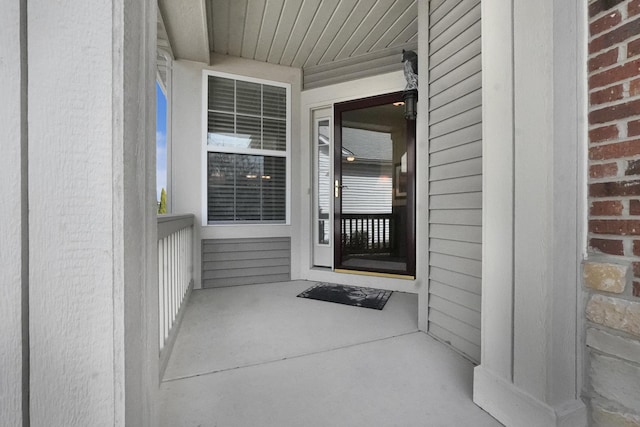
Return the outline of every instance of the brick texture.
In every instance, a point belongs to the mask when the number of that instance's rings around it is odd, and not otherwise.
[[[592,216],[617,216],[621,215],[623,210],[623,204],[619,201],[595,201],[591,203],[590,214]]]
[[[593,18],[594,17],[602,12],[607,11],[613,8],[625,0],[596,0],[589,5],[589,16]]]
[[[593,111],[589,113],[589,120],[590,124],[600,124],[632,117],[640,111],[640,99],[610,106]],[[637,73],[640,69],[640,60],[639,63]]]
[[[601,90],[595,92],[590,95],[590,101],[591,105],[595,105],[602,104],[619,100],[623,98],[623,88],[622,83],[618,85],[614,86]]]
[[[589,174],[591,178],[602,178],[616,176],[618,171],[617,163],[608,163],[602,164],[591,165],[589,169]]]
[[[584,313],[595,331],[606,327],[611,337],[619,341],[620,334],[625,334],[632,343],[640,343],[640,0],[590,0],[589,4],[588,83],[589,116],[588,179],[588,202],[589,209],[587,245],[588,255],[583,266],[582,282],[589,296]],[[590,414],[594,426],[640,426],[640,413],[625,408],[640,408],[640,367],[622,362],[620,347],[599,348],[601,355],[588,350],[591,360],[587,378],[591,401]],[[636,394],[631,399],[626,394]]]
[[[589,67],[589,71],[595,71],[616,64],[618,59],[618,48],[614,48],[606,52],[593,57],[589,61],[588,65]]]
[[[604,49],[611,47],[614,45],[631,39],[638,34],[640,34],[640,19],[635,19],[624,24],[612,30],[593,40],[589,44],[589,54],[597,53]]]
[[[624,196],[640,196],[640,181],[634,181],[610,182],[590,184],[589,188],[589,195],[592,197],[601,197]]]
[[[627,45],[627,57],[630,58],[634,56],[636,56],[640,54],[640,39],[638,39],[631,42]]]
[[[591,250],[597,251],[608,254],[615,255],[624,255],[623,243],[621,240],[601,239],[590,239],[589,246]]]
[[[615,11],[615,12],[605,15],[598,19],[592,22],[589,27],[590,35],[593,36],[603,32],[612,28],[619,24],[623,20],[619,11]]]
[[[640,159],[637,160],[627,161],[627,167],[625,173],[625,175],[629,176],[632,175],[640,175]]]
[[[610,125],[596,128],[589,131],[589,138],[591,143],[594,143],[606,141],[619,137],[618,125]]]
[[[635,79],[630,82],[629,96],[636,96],[640,95],[640,79]]]
[[[588,252],[595,254],[605,254],[615,263],[630,265],[633,271],[634,283],[640,283],[640,193],[640,0],[591,0],[588,7],[590,40],[588,44],[589,146],[589,176],[588,193],[589,201]],[[627,289],[624,294],[640,298],[640,290],[634,285],[633,290]],[[592,292],[598,292],[598,287],[590,286]]]
[[[589,78],[589,85],[591,89],[609,85],[628,79],[630,79],[638,75],[638,71],[640,68],[640,59],[634,59],[619,66],[596,73]]]
[[[594,220],[589,221],[589,230],[591,233],[600,234],[624,236],[640,236],[640,220]]]
[[[629,141],[592,147],[589,150],[589,156],[590,160],[606,160],[640,155],[640,139],[637,140]]]

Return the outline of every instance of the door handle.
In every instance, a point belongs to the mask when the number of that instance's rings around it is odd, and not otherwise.
[[[339,180],[335,180],[334,190],[334,194],[335,198],[339,198],[340,196],[340,189],[345,188],[349,188],[348,186],[340,185],[340,184]]]

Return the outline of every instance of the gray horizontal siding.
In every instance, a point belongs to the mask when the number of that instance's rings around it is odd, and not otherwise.
[[[482,226],[482,209],[467,209],[465,210],[438,210],[431,213],[429,220],[431,224],[461,225],[474,226]]]
[[[290,238],[224,239],[213,239],[203,240],[202,247],[202,277],[203,287],[208,288],[277,282],[290,280],[290,261],[291,249]]]
[[[464,291],[474,293],[480,296],[481,292],[481,278],[471,276],[443,269],[433,265],[430,271],[430,277],[431,283],[437,282]]]
[[[480,357],[480,340],[482,248],[482,100],[480,0],[442,0],[430,2],[429,113],[430,156],[429,165],[429,207],[430,211],[429,252],[429,332],[479,363]]]

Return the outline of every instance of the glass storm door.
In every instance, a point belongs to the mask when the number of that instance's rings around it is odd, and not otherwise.
[[[415,121],[405,120],[401,93],[390,94],[341,103],[334,106],[335,134],[334,166],[335,170],[334,183],[335,220],[334,229],[335,252],[334,265],[336,270],[356,270],[369,272],[415,276],[415,201],[414,192],[415,146]]]
[[[333,210],[332,159],[333,154],[332,149],[333,145],[331,139],[332,134],[331,117],[331,108],[315,110],[312,117],[313,125],[314,198],[313,245],[313,266],[332,267],[333,257],[333,249],[332,214]]]

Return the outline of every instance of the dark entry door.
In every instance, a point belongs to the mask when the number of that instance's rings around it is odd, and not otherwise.
[[[335,175],[334,183],[335,213],[334,233],[335,237],[335,269],[414,276],[415,272],[415,187],[414,183],[415,159],[415,122],[405,120],[401,92],[368,98],[334,105],[334,125],[335,148],[334,153]]]

